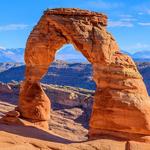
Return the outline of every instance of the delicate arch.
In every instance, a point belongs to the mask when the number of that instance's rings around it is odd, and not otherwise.
[[[70,43],[86,57],[93,66],[94,71],[93,76],[97,86],[94,102],[93,110],[90,122],[90,130],[89,135],[94,136],[104,134],[129,138],[133,138],[139,134],[150,134],[150,121],[149,117],[150,111],[150,101],[144,84],[142,78],[137,69],[134,63],[130,57],[119,52],[118,46],[111,34],[106,31],[107,22],[107,18],[104,14],[77,9],[47,9],[44,14],[36,26],[35,26],[28,39],[25,52],[26,72],[26,77],[20,92],[19,109],[23,117],[38,121],[46,121],[49,117],[50,110],[49,107],[49,101],[41,87],[39,81],[47,71],[49,65],[53,62],[56,51],[66,44]],[[136,121],[140,122],[138,125]]]

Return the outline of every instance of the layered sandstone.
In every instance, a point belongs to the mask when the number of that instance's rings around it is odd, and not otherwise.
[[[119,48],[115,40],[111,34],[107,32],[106,28],[107,22],[107,18],[104,14],[91,12],[89,11],[77,9],[62,9],[51,9],[46,11],[36,26],[35,26],[28,39],[25,52],[25,57],[26,67],[25,80],[20,91],[19,108],[22,117],[38,121],[47,121],[50,111],[50,105],[47,97],[41,87],[39,82],[46,72],[49,66],[54,60],[56,52],[65,44],[71,43],[78,50],[91,62],[94,71],[93,76],[97,86],[96,92],[94,100],[93,111],[91,117],[89,135],[92,138],[98,137],[104,135],[123,138],[124,139],[129,139],[145,141],[145,136],[150,134],[150,100],[141,76],[138,71],[135,64],[130,57],[119,52]]]

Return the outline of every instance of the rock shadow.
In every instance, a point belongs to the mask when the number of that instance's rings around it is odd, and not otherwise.
[[[65,144],[74,143],[74,141],[69,140],[62,137],[56,136],[58,135],[52,135],[54,134],[45,131],[39,128],[29,126],[11,125],[0,124],[0,131],[2,131],[13,134],[21,136],[26,137],[42,140],[52,142],[62,143]]]

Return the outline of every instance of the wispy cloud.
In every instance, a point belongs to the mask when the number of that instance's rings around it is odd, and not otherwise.
[[[138,20],[135,18],[123,18],[119,20],[127,22],[133,22]]]
[[[124,18],[132,18],[133,16],[129,14],[120,14],[119,17]]]
[[[150,14],[150,9],[147,9],[147,13]]]
[[[136,17],[135,19],[131,14],[119,14],[118,16],[118,20],[109,20],[108,23],[108,27],[133,27],[136,20],[137,21]]]
[[[136,49],[149,48],[150,46],[150,44],[141,43],[137,43],[132,47]]]
[[[9,24],[7,25],[0,25],[0,31],[5,31],[18,30],[23,30],[28,28],[30,26],[26,24]]]
[[[144,8],[146,9],[140,10],[142,11],[137,14],[141,15],[150,15],[150,9]]]
[[[103,0],[97,0],[93,1],[89,0],[88,3],[90,7],[104,9],[112,9],[120,7],[124,6],[123,5],[123,3],[119,3],[113,2],[114,3],[110,2],[107,2]]]
[[[109,21],[108,23],[108,27],[133,27],[134,26],[132,22],[119,20],[120,21]]]
[[[137,52],[135,51],[148,50],[150,49],[150,44],[138,42],[139,43],[132,44],[134,45],[128,45],[127,47],[127,45],[123,47],[123,49],[131,52],[132,53]]]
[[[131,22],[137,21],[137,20],[133,15],[129,14],[121,14],[119,15],[120,21]]]
[[[150,9],[148,8],[144,8],[143,11],[144,14],[150,15]]]
[[[138,24],[142,26],[150,26],[150,22],[139,22]]]
[[[149,8],[150,4],[150,1],[143,1],[145,2],[141,2],[140,6],[139,4],[134,7],[134,10],[138,12],[139,15],[150,15],[150,6]]]

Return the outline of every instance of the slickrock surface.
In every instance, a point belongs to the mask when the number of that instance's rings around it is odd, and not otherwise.
[[[45,130],[38,128],[27,126],[29,127],[21,126],[0,124],[0,150],[55,150],[149,150],[150,148],[150,144],[146,143],[129,141],[120,140],[103,137],[98,140],[87,141],[87,136],[88,130],[82,125],[84,121],[84,118],[88,117],[86,116],[82,116],[83,111],[79,108],[71,108],[69,109],[60,109],[52,111],[51,116],[51,120],[49,123],[50,130]],[[0,118],[5,113],[10,110],[14,109],[15,105],[0,101]],[[83,119],[78,120],[77,117],[81,117]]]
[[[115,40],[111,34],[107,32],[106,28],[107,22],[107,17],[102,14],[90,12],[85,10],[75,9],[54,9],[50,10],[47,10],[41,18],[37,25],[35,26],[28,39],[25,52],[26,71],[25,75],[25,79],[20,91],[19,108],[22,117],[35,120],[40,122],[48,120],[49,112],[48,98],[46,96],[39,83],[39,82],[46,72],[49,66],[54,60],[56,51],[65,44],[70,43],[86,57],[93,66],[93,77],[97,86],[90,123],[89,136],[93,138],[103,135],[118,137],[133,140],[143,141],[144,136],[150,135],[150,100],[141,76],[138,71],[135,64],[130,57],[119,52],[119,48]]]
[[[56,133],[65,137],[73,137],[70,139],[75,140],[82,140],[87,139],[88,130],[87,130],[89,122],[93,100],[94,91],[78,88],[61,86],[55,85],[50,85],[42,84],[43,90],[46,92],[47,96],[51,98],[51,102],[52,108],[49,122],[49,126],[52,131]],[[14,107],[10,109],[7,110],[7,106],[12,106],[9,104],[16,105],[17,103],[18,98],[19,94],[19,84],[14,82],[12,83],[8,83],[8,84],[14,92],[10,93],[6,93],[0,94],[1,105],[2,109],[0,109],[3,113],[6,108],[6,111],[4,112],[10,111],[6,116],[4,121],[16,121],[17,117],[12,117],[17,113],[11,111]],[[4,106],[4,101],[8,105]]]

